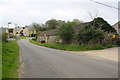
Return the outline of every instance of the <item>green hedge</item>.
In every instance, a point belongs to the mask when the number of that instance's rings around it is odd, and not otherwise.
[[[42,44],[36,41],[30,40],[30,42],[38,45],[47,47],[52,48],[63,50],[70,51],[81,51],[94,50],[99,50],[109,48],[115,47],[117,45],[106,45],[108,46],[96,45],[92,46],[88,45],[66,45],[58,44],[54,44],[46,43]]]

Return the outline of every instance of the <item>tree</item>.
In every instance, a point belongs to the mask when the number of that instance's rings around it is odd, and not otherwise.
[[[13,28],[11,28],[7,31],[9,31],[9,33],[13,33]]]
[[[117,33],[115,29],[106,21],[102,18],[100,17],[96,18],[90,23],[94,26],[91,26],[96,29],[100,29],[105,31],[106,32],[111,33],[109,32],[116,33]]]
[[[104,39],[104,31],[103,31],[99,29],[94,29],[90,26],[88,26],[83,29],[79,31],[78,36],[78,40],[79,44],[99,44],[101,43],[101,39]],[[90,43],[90,42],[91,42],[92,43]]]
[[[58,21],[56,19],[53,19],[46,21],[45,25],[47,25],[47,29],[49,30],[54,29],[58,26]]]
[[[59,27],[58,32],[58,34],[61,38],[62,39],[64,44],[70,44],[73,38],[74,34],[74,30],[73,25],[69,22],[65,23],[61,23],[63,24]]]
[[[72,22],[77,25],[78,24],[83,23],[83,21],[81,21],[78,19],[73,19],[73,21]]]
[[[108,23],[108,22],[103,19],[104,18],[99,17],[97,18],[95,18],[92,22],[91,20],[90,24],[81,30],[79,32],[78,36],[78,40],[79,44],[83,43],[84,44],[101,44],[101,43],[103,40],[104,38],[104,42],[110,42],[112,41],[110,40],[112,39],[108,38],[108,33],[109,35],[112,34],[116,34],[117,33],[115,29],[109,24]],[[110,39],[109,40],[110,41],[107,41],[107,39],[106,38]],[[105,35],[106,37],[104,37]]]
[[[41,24],[36,23],[32,23],[30,26],[32,27],[38,32],[43,30],[41,26],[39,25]]]
[[[8,34],[7,33],[3,33],[2,36],[2,41],[8,41]]]

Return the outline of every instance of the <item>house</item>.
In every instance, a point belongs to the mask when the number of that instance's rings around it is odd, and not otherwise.
[[[39,41],[45,41],[47,43],[61,43],[62,41],[58,35],[57,36],[58,30],[56,29],[52,29],[54,30],[49,30],[41,32],[37,37],[37,41],[41,42]],[[89,25],[88,21],[87,23],[82,23],[76,26],[75,25],[75,29],[76,35],[78,33],[80,29],[82,29],[88,25]]]
[[[8,33],[8,28],[5,28],[1,27],[2,31],[2,33]]]
[[[79,24],[74,27],[76,32],[77,33],[84,28],[90,24],[90,22],[87,22]]]
[[[113,26],[116,30],[119,36],[120,36],[120,21],[115,24]]]
[[[13,31],[13,35],[17,37],[21,36],[20,35],[20,27],[18,26],[14,28]]]
[[[36,35],[36,32],[35,28],[30,26],[26,26],[25,28],[24,26],[23,34],[24,36],[28,36],[33,37]]]
[[[16,26],[18,27],[15,27],[13,31],[13,35],[18,36],[16,37],[23,36],[27,36],[34,37],[36,34],[36,30],[32,27],[27,26],[23,27]]]
[[[52,29],[54,30],[49,30],[41,32],[37,37],[37,41],[41,42],[39,41],[45,41],[47,43],[56,43],[61,41],[59,38],[59,36],[57,36],[58,30],[56,29]]]

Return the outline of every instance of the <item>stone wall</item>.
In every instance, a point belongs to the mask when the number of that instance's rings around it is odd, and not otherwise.
[[[61,39],[57,36],[39,36],[37,37],[37,41],[40,41],[38,42],[45,40],[46,43],[60,43],[61,41]]]

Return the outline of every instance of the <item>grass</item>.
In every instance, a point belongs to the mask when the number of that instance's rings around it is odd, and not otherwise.
[[[2,38],[1,40],[2,36],[0,33],[0,80],[2,77]]]
[[[2,66],[2,78],[18,78],[18,70],[20,62],[19,61],[19,48],[17,42],[17,40],[20,38],[16,38],[18,39],[14,41],[4,42],[2,44],[2,63],[3,61]]]
[[[94,50],[99,50],[109,48],[115,47],[115,45],[106,45],[108,46],[96,45],[92,46],[86,45],[68,45],[56,44],[52,44],[48,43],[42,44],[36,41],[30,40],[30,42],[38,45],[47,47],[52,48],[63,50],[70,51],[81,51]]]

